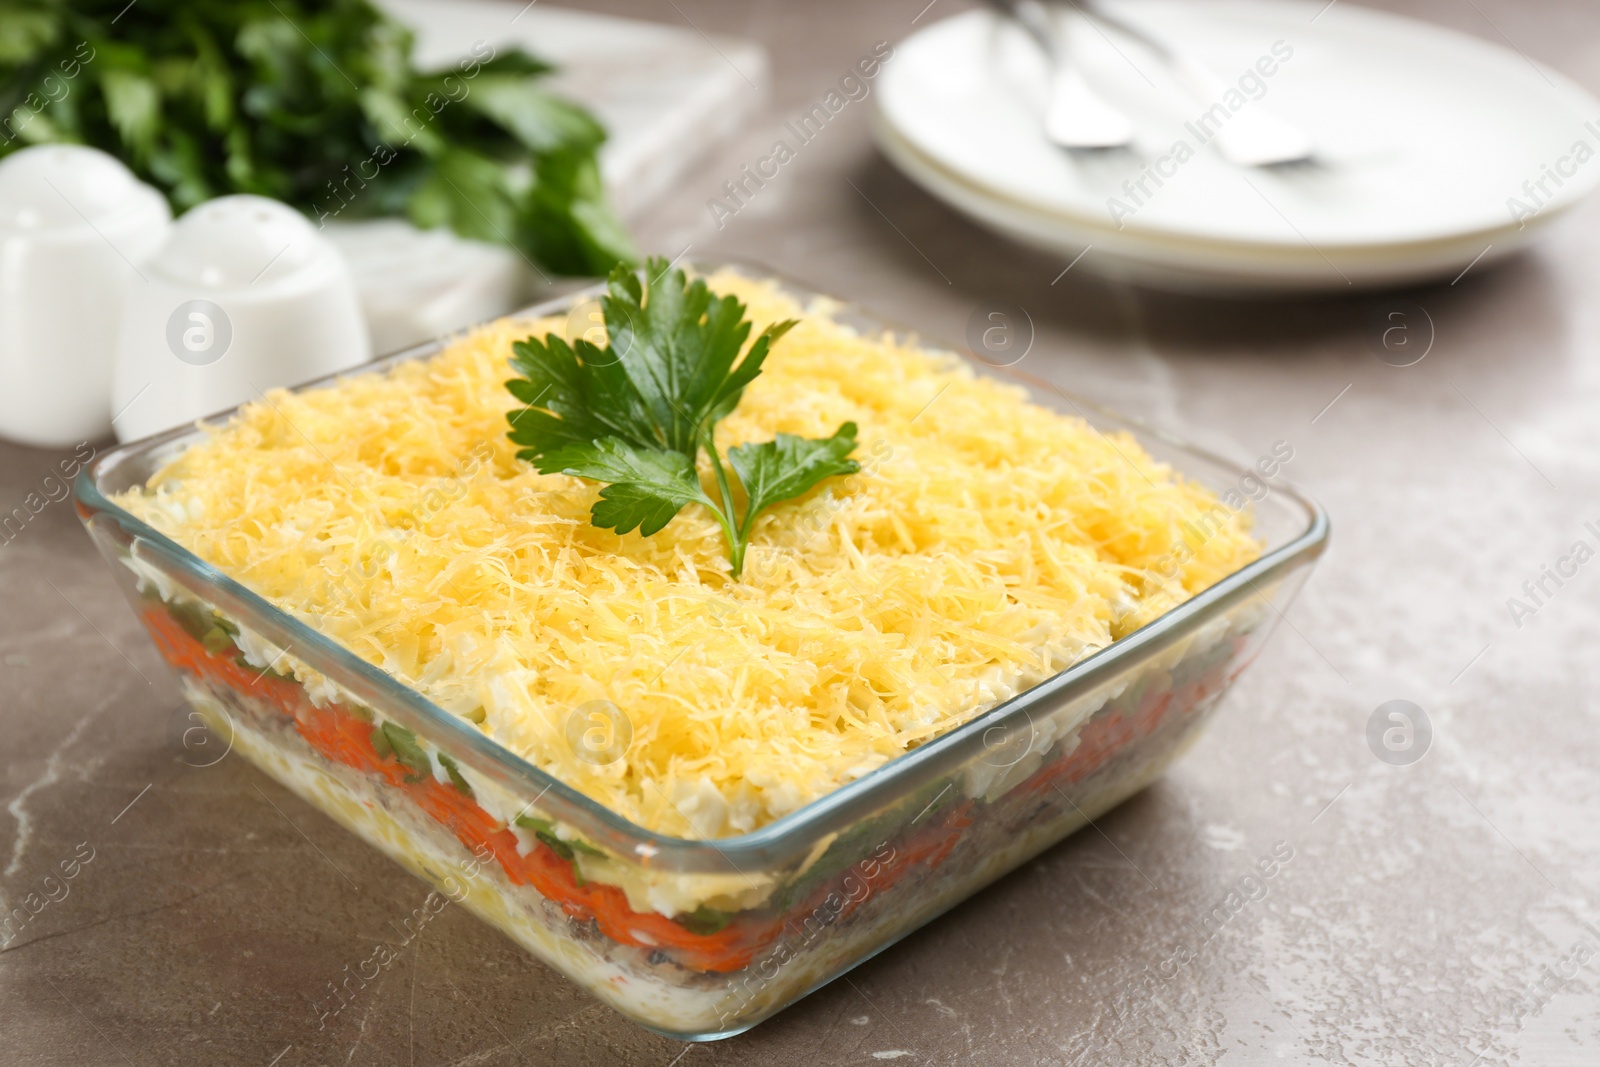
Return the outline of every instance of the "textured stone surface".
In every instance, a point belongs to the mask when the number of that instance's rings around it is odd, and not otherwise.
[[[172,736],[179,697],[66,504],[50,504],[0,554],[0,893],[16,904],[85,841],[94,858],[0,953],[0,1059],[17,1064],[549,1064],[1142,1063],[1593,1064],[1600,1041],[1600,843],[1595,648],[1600,639],[1600,562],[1587,566],[1519,629],[1505,603],[1600,518],[1600,205],[1589,205],[1534,255],[1406,296],[1431,314],[1437,341],[1422,364],[1396,369],[1374,358],[1376,299],[1214,304],[1117,289],[1016,249],[960,221],[889,170],[868,145],[866,107],[854,105],[719,232],[704,202],[878,39],[903,36],[924,1],[752,5],[636,2],[606,8],[766,41],[774,61],[774,106],[667,199],[641,236],[653,250],[753,257],[941,337],[960,338],[979,303],[1000,298],[1027,307],[1040,333],[1027,368],[1249,461],[1281,438],[1296,448],[1287,473],[1329,507],[1336,529],[1330,554],[1212,730],[1159,785],[848,976],[741,1038],[690,1049],[626,1023],[463,912],[442,913],[358,1002],[320,1031],[307,1000],[422,901],[422,885],[235,757],[203,770],[181,763]],[[1522,51],[1600,89],[1600,22],[1586,4],[1395,4]],[[1376,705],[1399,696],[1423,706],[1435,729],[1431,750],[1414,766],[1389,766],[1368,750],[1365,725]],[[1279,840],[1295,853],[1267,891],[1207,940],[1196,925]],[[0,445],[0,503],[6,511],[43,485],[55,454]],[[1537,985],[1581,941],[1597,956],[1547,996]]]

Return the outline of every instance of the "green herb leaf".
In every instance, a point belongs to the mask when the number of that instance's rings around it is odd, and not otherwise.
[[[860,464],[847,457],[856,446],[856,424],[846,421],[830,439],[811,439],[779,433],[774,441],[737,446],[729,451],[728,458],[749,498],[742,529],[746,536],[760,512],[773,504],[800,496],[830,476],[854,474],[860,470]]]
[[[524,814],[516,817],[514,821],[517,825],[534,831],[537,838],[543,841],[564,858],[571,860],[577,852],[604,858],[605,853],[584,841],[575,838],[565,839],[558,837],[553,824],[545,819]]]
[[[594,118],[581,108],[548,92],[522,74],[479,74],[464,102],[514,135],[529,149],[540,153],[579,146],[598,146],[605,138],[604,130]]]
[[[373,731],[371,741],[382,758],[392,756],[412,772],[405,780],[413,782],[433,776],[433,766],[426,752],[421,748],[413,732],[394,722],[385,722]]]
[[[638,528],[642,536],[650,536],[666,526],[684,505],[696,502],[715,507],[702,490],[691,460],[680,453],[644,450],[612,436],[590,444],[571,444],[546,455],[543,462],[564,474],[607,483],[592,511],[592,521],[596,526],[626,533]]]
[[[646,270],[654,279],[647,302],[641,278],[632,271],[614,271],[609,283],[609,294],[601,302],[609,339],[608,352],[620,363],[648,413],[650,434],[658,446],[694,457],[707,425],[726,415],[736,405],[744,387],[759,374],[771,343],[795,325],[791,320],[766,329],[735,368],[751,327],[744,317],[745,307],[733,297],[714,298],[702,279],[689,284],[683,270],[668,270],[665,261],[652,259]]]
[[[830,476],[858,472],[859,464],[847,458],[856,446],[854,423],[846,423],[830,438],[815,440],[781,433],[774,442],[736,446],[728,458],[748,497],[742,519],[737,515],[729,477],[715,446],[715,424],[735,408],[747,386],[759,375],[772,345],[796,324],[791,320],[769,326],[745,349],[752,328],[738,299],[712,295],[702,280],[692,281],[661,259],[650,259],[644,272],[649,284],[627,268],[614,268],[601,304],[609,339],[604,350],[583,339],[570,343],[553,334],[514,343],[512,365],[519,376],[506,382],[509,391],[526,406],[507,414],[518,457],[533,462],[542,473],[560,473],[606,484],[590,513],[595,526],[650,536],[663,528],[689,503],[704,505],[723,527],[734,577],[739,575],[755,518],[770,505],[802,495]],[[696,465],[704,449],[721,499],[713,500],[702,487]]]
[[[160,93],[154,81],[147,77],[125,70],[107,70],[100,81],[108,115],[122,142],[139,159],[146,159],[153,149],[160,119]]]
[[[234,648],[234,643],[230,635],[221,626],[215,626],[206,632],[202,637],[201,642],[206,651],[213,655],[221,655]]]
[[[577,853],[581,853],[596,857],[605,858],[607,853],[577,838],[566,839],[566,843]]]
[[[197,601],[183,599],[174,601],[168,604],[167,611],[190,636],[202,641],[206,633],[216,625],[214,614],[209,607]]]
[[[409,219],[421,228],[449,227],[462,236],[490,243],[511,241],[509,236],[516,228],[517,211],[505,165],[467,148],[449,146],[441,149],[407,204]]]
[[[547,820],[539,817],[525,814],[521,814],[515,817],[514,822],[519,826],[536,831],[553,832],[553,824]]]
[[[572,345],[550,333],[542,342],[531,337],[514,345],[513,367],[525,380],[508,382],[508,389],[530,407],[512,416],[511,441],[528,446],[517,455],[535,461],[545,473],[563,470],[541,459],[549,451],[610,435],[638,448],[674,452],[694,460],[706,428],[733,408],[746,385],[758,374],[771,344],[794,324],[783,322],[764,331],[736,367],[751,325],[743,319],[745,307],[732,297],[714,299],[701,279],[689,284],[682,270],[668,270],[665,261],[652,259],[646,271],[656,277],[647,302],[640,278],[629,269],[614,270],[601,303],[610,343],[603,350],[582,339]]]
[[[617,357],[581,339],[572,345],[551,333],[542,342],[531,337],[513,345],[512,368],[523,377],[507,381],[508,390],[529,407],[507,416],[512,426],[510,441],[525,446],[517,456],[534,462],[543,473],[560,473],[566,464],[550,465],[544,455],[573,444],[590,444],[603,437],[612,437],[641,448],[657,447],[648,413]]]
[[[691,932],[703,936],[714,934],[725,928],[734,917],[734,913],[719,910],[700,905],[692,912],[676,916],[674,921]]]
[[[61,35],[61,23],[58,17],[47,11],[17,10],[9,6],[0,10],[0,63],[13,63],[26,61],[41,49],[57,42]]]
[[[595,150],[587,146],[572,146],[537,155],[534,168],[535,183],[526,197],[518,243],[530,249],[535,258],[561,274],[602,275],[618,263],[631,265],[637,259],[630,238],[606,199]]]
[[[456,762],[449,756],[443,752],[439,752],[437,757],[441,766],[446,772],[452,783],[459,791],[468,796],[473,796],[473,791],[470,785],[462,774]]]

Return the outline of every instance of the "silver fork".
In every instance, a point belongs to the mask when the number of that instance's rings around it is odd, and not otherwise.
[[[1314,147],[1311,138],[1304,130],[1252,104],[1239,112],[1232,112],[1212,137],[1223,157],[1238,166],[1255,167],[1306,161],[1313,157]],[[1067,0],[1079,13],[1138,42],[1156,54],[1190,96],[1202,106],[1217,106],[1231,86],[1206,66],[1160,37],[1118,14],[1108,11],[1096,0]]]
[[[1038,0],[988,0],[989,6],[1011,19],[1029,34],[1044,53],[1050,68],[1050,93],[1044,117],[1044,133],[1052,143],[1067,149],[1104,149],[1126,146],[1133,138],[1133,125],[1126,116],[1095,93],[1066,54],[1066,48],[1059,26],[1047,8]]]

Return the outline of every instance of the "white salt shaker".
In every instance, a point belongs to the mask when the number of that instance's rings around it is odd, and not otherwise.
[[[0,160],[0,436],[39,447],[63,447],[104,437],[111,429],[111,380],[119,311],[126,290],[144,285],[139,273],[143,261],[160,245],[172,221],[163,195],[139,181],[119,160],[95,149],[71,145],[43,145],[24,149]]]
[[[150,284],[128,291],[116,352],[112,404],[118,415],[115,428],[120,441],[140,438],[261,397],[264,392],[353,367],[371,358],[370,343],[350,274],[338,251],[300,213],[277,201],[239,194],[208,201],[176,221],[166,242],[143,268]]]

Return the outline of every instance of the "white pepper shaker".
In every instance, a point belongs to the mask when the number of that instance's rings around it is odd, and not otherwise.
[[[151,284],[128,292],[117,349],[113,394],[118,439],[130,440],[193,421],[257,398],[274,387],[289,386],[355,366],[371,358],[369,338],[349,271],[337,250],[298,212],[277,201],[247,194],[209,200],[177,220],[166,242],[143,268]]]
[[[112,430],[111,381],[119,312],[126,291],[144,286],[139,266],[158,248],[172,222],[164,196],[141,182],[117,159],[96,149],[73,145],[42,145],[21,150],[0,161],[0,436],[35,446],[63,447],[104,437]]]

